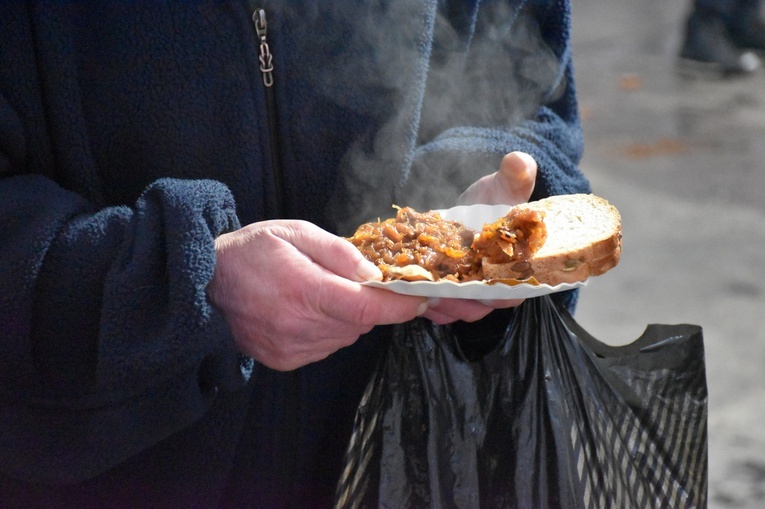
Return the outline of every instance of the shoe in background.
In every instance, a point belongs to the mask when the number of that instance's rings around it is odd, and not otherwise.
[[[679,69],[683,72],[691,74],[714,74],[723,76],[750,75],[762,67],[762,62],[753,49],[765,49],[765,25],[759,20],[751,21],[751,18],[735,27],[726,23],[721,17],[694,12],[687,19],[683,44],[680,53]]]

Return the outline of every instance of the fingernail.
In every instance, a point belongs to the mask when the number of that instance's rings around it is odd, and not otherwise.
[[[479,300],[480,303],[486,306],[492,307],[495,302],[495,300]]]
[[[357,265],[356,270],[356,274],[357,280],[362,281],[376,280],[378,281],[382,279],[382,273],[379,268],[372,263],[365,259]]]
[[[422,302],[418,308],[417,312],[417,316],[420,316],[424,314],[428,311],[429,307],[429,300],[428,302],[427,300]]]

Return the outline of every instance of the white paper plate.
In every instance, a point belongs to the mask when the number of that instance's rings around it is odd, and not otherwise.
[[[534,285],[522,283],[513,286],[501,283],[490,284],[485,282],[475,281],[460,283],[449,281],[432,282],[428,281],[416,281],[412,282],[399,280],[389,282],[367,281],[363,285],[381,288],[401,294],[430,297],[447,298],[454,298],[478,300],[515,299],[532,298],[585,286],[588,281],[573,283],[569,283],[552,286],[544,284]]]
[[[411,281],[396,280],[387,282],[371,281],[362,284],[382,288],[401,294],[443,298],[456,298],[478,300],[513,299],[531,298],[581,287],[586,285],[587,281],[572,283],[567,283],[554,286],[543,284],[534,285],[523,283],[510,285],[499,282],[491,283],[476,281],[461,283],[449,281]],[[476,231],[480,231],[485,223],[491,223],[504,216],[511,207],[507,205],[471,205],[455,207],[438,211],[444,219],[460,221],[463,225]]]
[[[476,204],[478,205],[458,206],[449,209],[437,210],[444,219],[458,221],[467,227],[476,231],[480,231],[485,223],[492,223],[507,214],[511,207],[508,205],[490,205]]]

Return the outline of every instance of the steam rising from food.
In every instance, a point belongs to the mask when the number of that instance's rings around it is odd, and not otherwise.
[[[321,91],[339,106],[368,119],[370,130],[354,133],[356,139],[342,162],[342,181],[337,183],[337,192],[327,204],[332,216],[346,229],[384,213],[391,203],[407,203],[422,210],[451,206],[459,194],[478,177],[496,171],[503,155],[514,148],[503,145],[499,132],[519,124],[534,115],[542,103],[552,100],[562,89],[559,59],[542,39],[536,17],[500,2],[469,5],[440,2],[437,13],[430,2],[376,2],[369,6],[343,2],[342,8],[328,5],[321,15],[323,28],[337,32],[337,45],[326,60],[332,84],[337,84],[337,74],[348,77],[343,86],[328,86]],[[489,157],[467,151],[477,136],[490,145],[496,136],[496,146]],[[544,8],[531,1],[523,9]]]

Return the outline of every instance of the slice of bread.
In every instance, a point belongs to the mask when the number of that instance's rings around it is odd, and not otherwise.
[[[561,283],[574,283],[604,273],[617,265],[621,254],[621,218],[617,209],[604,199],[591,194],[569,194],[549,197],[538,201],[517,205],[522,208],[529,208],[543,212],[547,233],[546,241],[527,262],[493,263],[484,258],[482,265],[484,277],[488,279],[524,279],[531,276],[540,283],[554,286]]]

